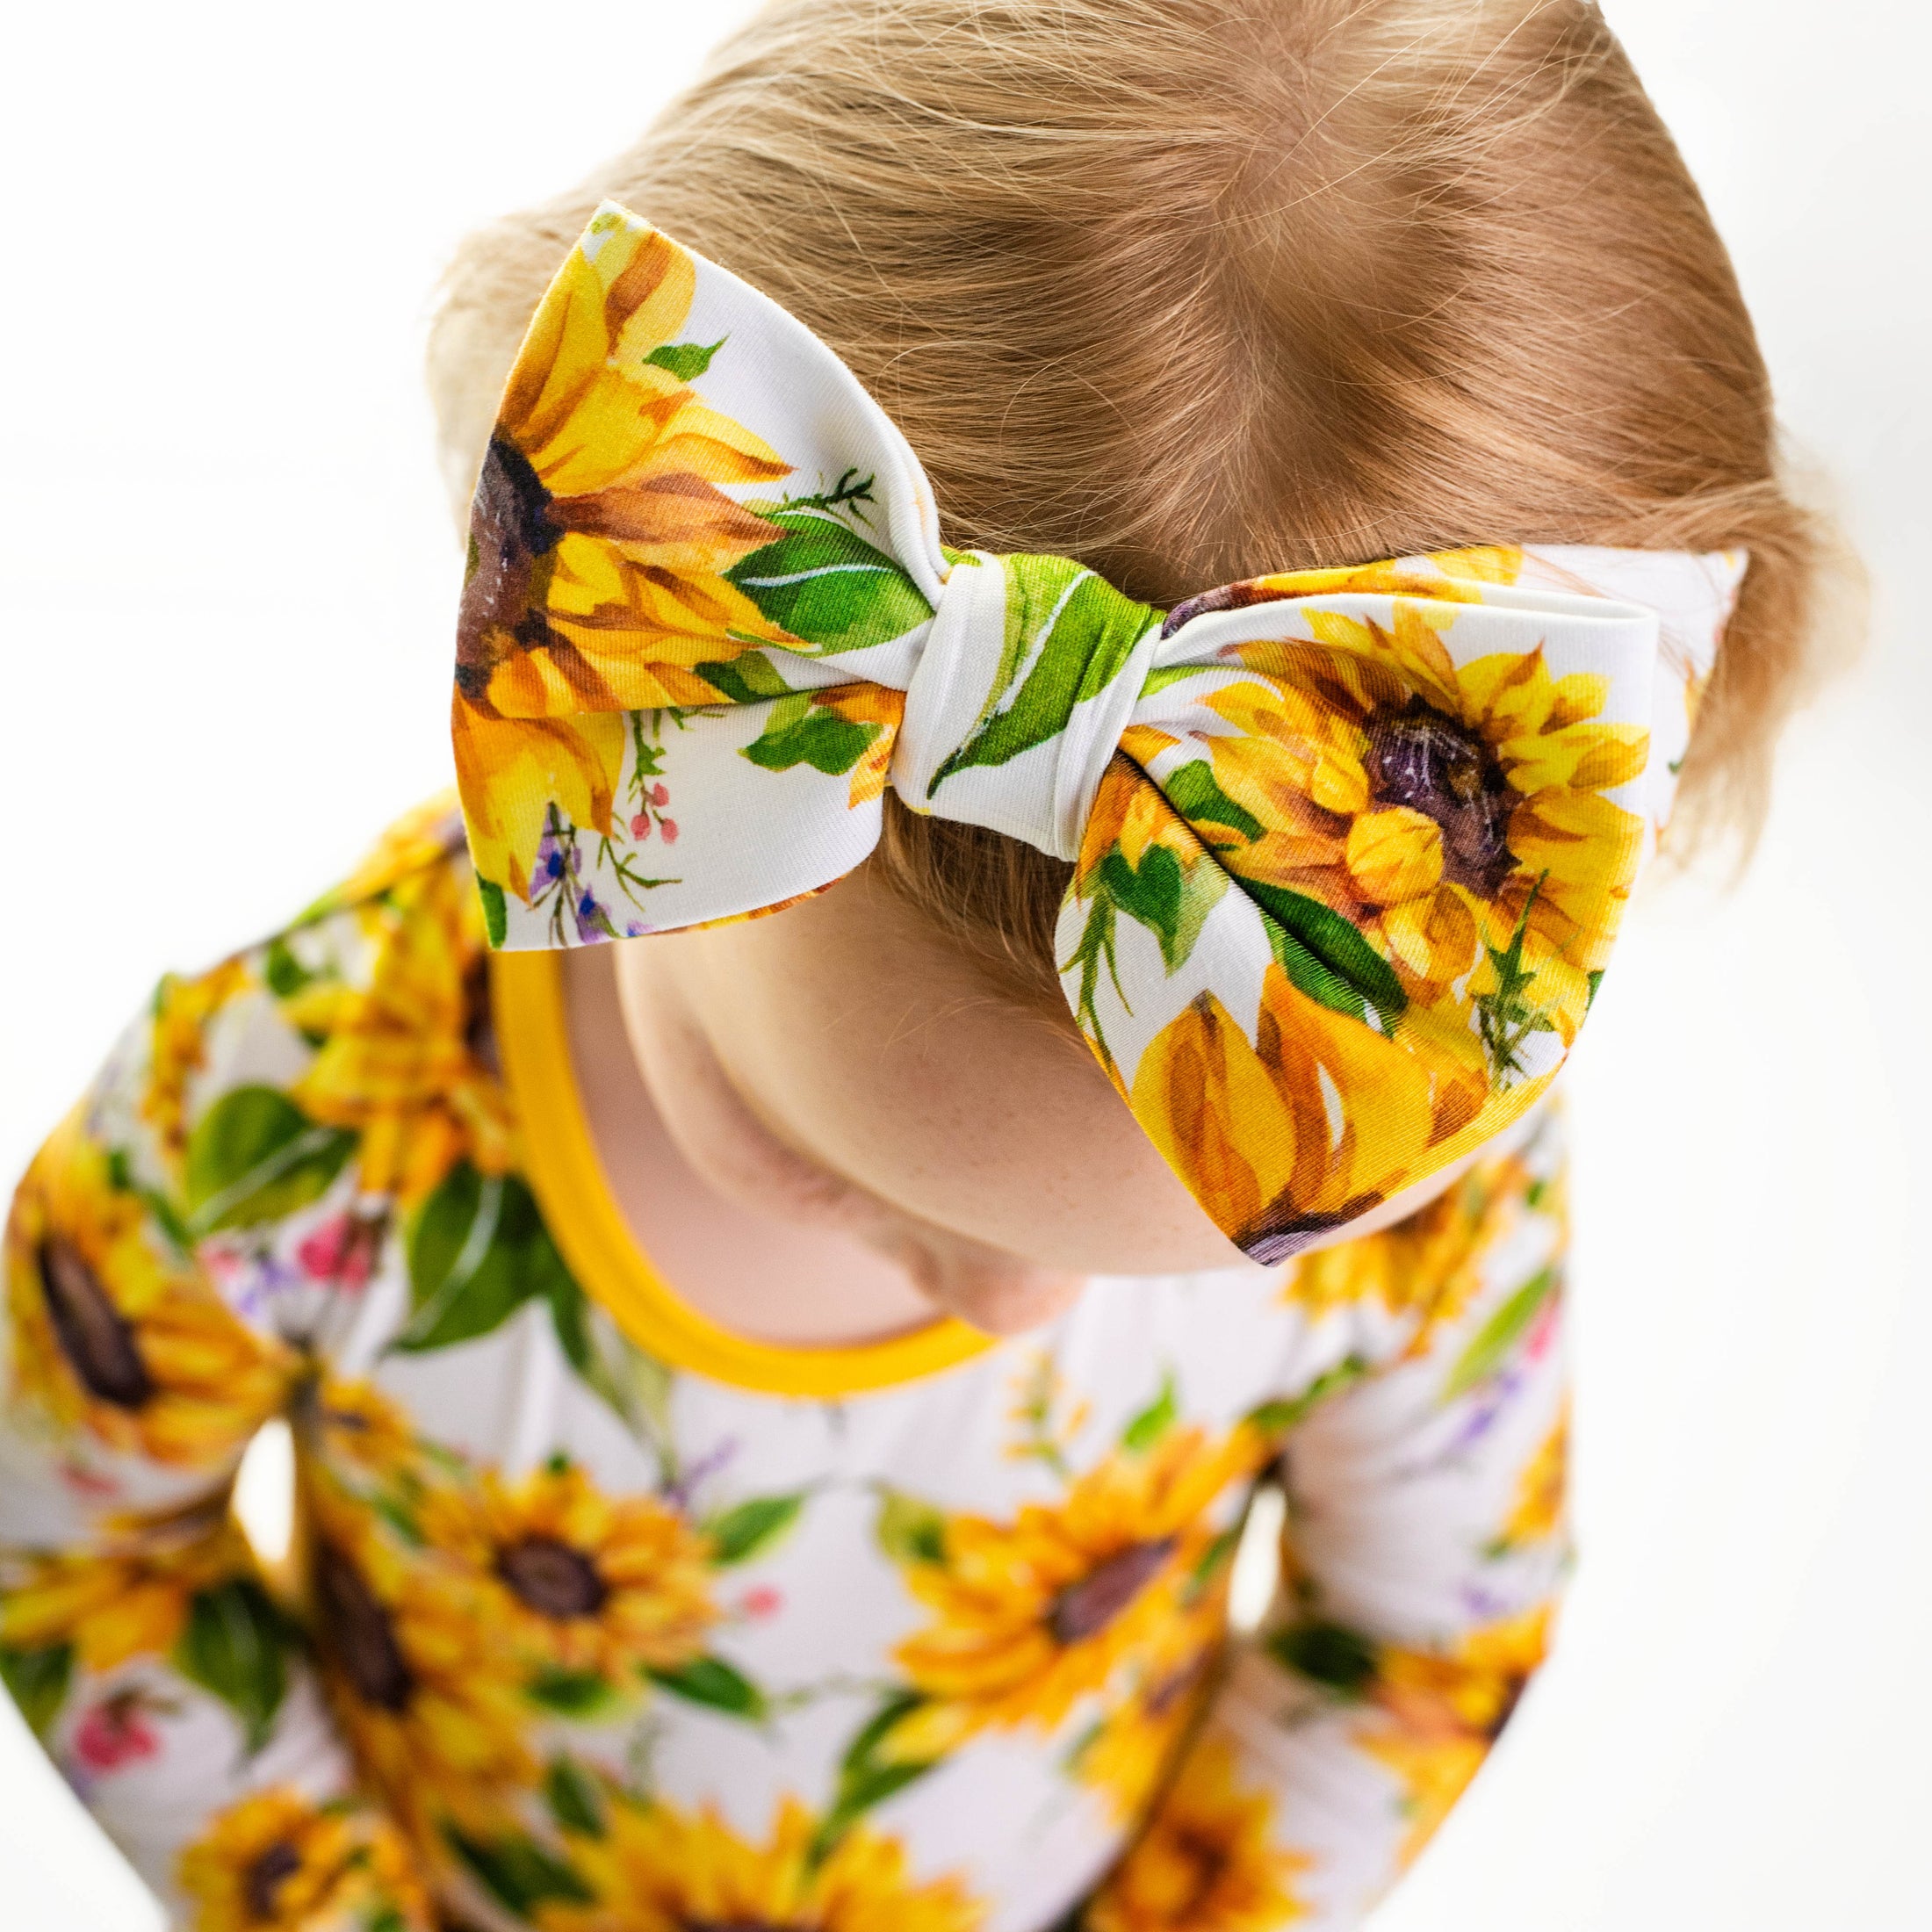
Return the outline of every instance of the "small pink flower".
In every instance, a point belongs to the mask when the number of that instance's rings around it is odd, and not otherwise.
[[[740,1607],[742,1613],[748,1618],[767,1618],[775,1614],[784,1607],[782,1591],[769,1585],[760,1585],[747,1590],[741,1601]]]
[[[1537,1312],[1524,1345],[1525,1358],[1531,1362],[1539,1361],[1549,1350],[1560,1332],[1561,1325],[1561,1299],[1557,1294],[1548,1294]]]
[[[676,821],[668,818],[662,818],[660,822],[660,827],[663,840],[667,844],[674,842],[680,833]]]
[[[74,1734],[73,1748],[82,1765],[97,1773],[106,1773],[157,1755],[162,1746],[158,1735],[145,1719],[134,1697],[124,1692],[94,1705],[83,1715]]]
[[[662,782],[651,786],[648,796],[652,804],[660,808],[668,803],[669,796],[667,788]]]
[[[313,1231],[298,1247],[297,1262],[310,1278],[352,1289],[366,1287],[381,1246],[383,1222],[346,1212]]]
[[[76,1496],[93,1500],[118,1498],[122,1493],[122,1485],[117,1479],[70,1459],[62,1462],[61,1472],[62,1481]]]
[[[647,813],[640,812],[630,821],[630,830],[633,840],[641,841],[648,837],[651,830],[651,820]]]

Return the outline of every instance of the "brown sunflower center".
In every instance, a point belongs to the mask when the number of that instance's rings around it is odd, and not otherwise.
[[[302,1861],[299,1850],[286,1841],[278,1840],[267,1847],[247,1866],[242,1885],[244,1904],[250,1921],[269,1921],[275,1916],[277,1895],[284,1884],[299,1870]]]
[[[494,1077],[501,1078],[502,1071],[494,1018],[487,953],[479,950],[465,970],[464,986],[464,1044],[471,1058]]]
[[[1486,1734],[1492,1741],[1498,1737],[1508,1724],[1527,1688],[1528,1677],[1525,1676],[1511,1676],[1503,1688],[1497,1709],[1486,1728]]]
[[[325,1638],[361,1700],[395,1713],[407,1706],[415,1681],[400,1647],[389,1617],[350,1560],[327,1543],[319,1546],[314,1576]]]
[[[1495,752],[1480,735],[1417,698],[1399,711],[1380,713],[1369,722],[1370,745],[1366,764],[1373,799],[1378,807],[1402,806],[1432,819],[1442,833],[1444,877],[1485,898],[1494,898],[1514,866],[1506,839],[1515,797]]]
[[[498,1574],[519,1599],[543,1616],[562,1619],[595,1615],[607,1599],[609,1590],[592,1561],[583,1553],[559,1539],[533,1534],[504,1550],[497,1561]]]
[[[96,1398],[121,1409],[137,1409],[152,1397],[155,1388],[139,1352],[132,1327],[113,1305],[98,1278],[73,1244],[56,1234],[42,1242],[38,1258],[45,1303],[60,1349],[83,1386]]]
[[[1173,1834],[1173,1848],[1188,1867],[1188,1894],[1186,1905],[1176,1914],[1173,1923],[1193,1923],[1197,1914],[1206,1919],[1208,1907],[1230,1863],[1229,1846],[1197,1830],[1181,1829]]]
[[[1143,1707],[1148,1717],[1157,1721],[1176,1709],[1196,1690],[1206,1676],[1208,1659],[1204,1654],[1157,1682],[1144,1697]]]
[[[1045,1622],[1056,1641],[1069,1647],[1097,1634],[1121,1613],[1168,1561],[1175,1547],[1175,1539],[1171,1537],[1130,1544],[1056,1594]]]
[[[544,642],[550,634],[540,613],[531,610],[537,563],[554,548],[562,533],[548,515],[551,497],[527,458],[511,443],[500,436],[492,439],[481,470],[472,509],[470,565],[459,606],[457,681],[468,696],[480,699],[487,690],[494,655],[487,638],[492,631],[508,631],[527,644]],[[535,635],[524,634],[534,624]]]

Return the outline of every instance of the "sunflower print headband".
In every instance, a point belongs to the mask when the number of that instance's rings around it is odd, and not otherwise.
[[[944,548],[927,480],[905,440],[834,353],[773,301],[609,203],[573,248],[537,314],[510,377],[475,497],[458,636],[452,729],[465,814],[491,943],[513,949],[570,946],[721,920],[808,895],[861,864],[878,839],[887,785],[912,810],[991,827],[1074,863],[1057,929],[1063,987],[1079,1027],[1138,1120],[1215,1222],[1253,1258],[1278,1261],[1497,1134],[1538,1099],[1565,1058],[1597,989],[1633,883],[1668,815],[1676,768],[1746,562],[1743,555],[1496,547],[1247,580],[1158,612],[1068,559]]]

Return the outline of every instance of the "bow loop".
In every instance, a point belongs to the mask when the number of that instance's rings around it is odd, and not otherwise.
[[[541,305],[511,376],[478,487],[458,633],[451,728],[478,885],[494,945],[566,946],[753,914],[825,886],[861,863],[877,843],[887,784],[910,808],[989,827],[1075,862],[1058,933],[1063,985],[1080,1027],[1150,1136],[1219,1226],[1258,1259],[1276,1260],[1439,1169],[1509,1125],[1547,1089],[1592,1001],[1634,878],[1663,826],[1694,711],[1744,566],[1742,556],[1497,547],[1247,580],[1192,598],[1164,618],[1068,558],[944,551],[928,483],[904,437],[834,354],[775,303],[609,205],[596,214]]]

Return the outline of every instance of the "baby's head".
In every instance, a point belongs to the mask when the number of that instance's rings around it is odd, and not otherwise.
[[[782,303],[840,354],[902,429],[930,475],[949,544],[1074,555],[1130,595],[1163,606],[1230,579],[1496,541],[1750,551],[1750,566],[1683,767],[1679,831],[1748,821],[1762,799],[1771,745],[1804,681],[1818,537],[1778,483],[1769,383],[1727,256],[1676,151],[1595,8],[1561,0],[779,0],[721,52],[706,78],[582,192],[475,236],[453,269],[430,351],[450,478],[465,509],[507,369],[541,292],[599,197],[611,195]],[[1053,1273],[1208,1265],[1234,1253],[1165,1168],[1066,1024],[1052,949],[1067,864],[991,832],[912,815],[888,794],[884,840],[864,871],[818,901],[753,924],[624,946],[621,965],[730,1075],[718,1106],[679,1118],[690,1082],[653,1081],[688,1152],[763,1189],[793,1156],[802,1199],[818,1188],[887,1244],[924,1256],[942,1294],[1001,1326],[1034,1312]]]

